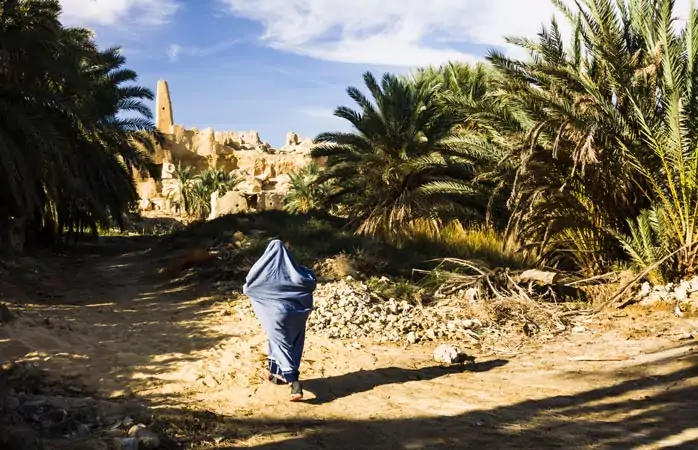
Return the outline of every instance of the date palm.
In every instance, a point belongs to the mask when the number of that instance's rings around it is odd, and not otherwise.
[[[479,208],[480,216],[484,215],[486,224],[498,228],[504,228],[509,218],[509,211],[506,204],[515,178],[516,159],[511,157],[510,145],[515,134],[520,132],[524,127],[522,113],[510,105],[504,105],[495,88],[500,84],[500,75],[489,65],[482,63],[471,65],[464,63],[450,62],[442,66],[419,69],[411,76],[415,83],[430,83],[437,87],[438,100],[450,114],[454,114],[458,122],[456,126],[462,144],[459,150],[462,165],[472,168],[463,180],[479,190],[481,194],[480,201],[473,203],[473,197],[468,199],[471,208]]]
[[[123,84],[135,82],[135,74],[122,68],[124,60],[116,50],[98,51],[89,30],[63,27],[59,21],[60,5],[56,0],[0,0],[0,180],[0,223],[12,217],[24,219],[33,231],[46,230],[51,236],[78,223],[87,224],[96,230],[96,223],[120,222],[123,213],[134,204],[137,197],[131,172],[132,167],[143,169],[149,162],[147,155],[156,141],[148,110],[140,101],[153,98],[147,89]],[[141,118],[123,120],[119,114],[127,109]]]
[[[480,195],[475,188],[460,180],[467,179],[468,168],[460,154],[461,138],[457,133],[458,118],[437,101],[438,86],[428,82],[414,82],[386,73],[379,83],[371,73],[364,73],[364,81],[372,99],[367,98],[358,88],[349,87],[347,93],[360,109],[355,110],[340,105],[335,111],[335,116],[347,120],[354,129],[348,133],[322,133],[314,140],[319,144],[312,153],[317,157],[327,157],[327,165],[317,183],[331,181],[337,188],[328,198],[328,202],[342,204],[360,234],[379,235],[389,239],[399,240],[403,232],[418,221],[426,219],[438,227],[440,220],[467,210],[463,197]]]
[[[491,52],[489,59],[502,76],[496,97],[499,103],[523,114],[512,129],[506,147],[518,166],[511,201],[514,209],[510,231],[525,239],[547,261],[571,261],[591,271],[604,270],[633,248],[631,236],[637,237],[639,226],[632,225],[637,221],[646,223],[649,216],[659,218],[675,232],[666,249],[688,246],[681,259],[671,262],[685,271],[693,264],[696,202],[695,195],[696,119],[695,70],[698,44],[695,10],[691,13],[685,30],[674,31],[674,0],[580,0],[573,9],[556,0],[556,4],[572,28],[571,42],[566,45],[555,20],[540,32],[537,39],[513,38],[508,40],[531,52],[529,60],[514,60],[498,52]],[[646,214],[647,209],[657,210],[657,214]]]
[[[329,194],[330,190],[327,183],[317,183],[322,171],[316,162],[312,161],[310,163],[296,171],[289,174],[290,180],[290,185],[289,190],[285,198],[284,210],[296,214],[304,214],[320,208],[325,199]]]

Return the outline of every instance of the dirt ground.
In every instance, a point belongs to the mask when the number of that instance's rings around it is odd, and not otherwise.
[[[21,278],[0,273],[0,299],[22,314],[16,322],[0,328],[0,362],[15,360],[31,361],[68,380],[78,379],[106,398],[138,398],[157,410],[159,425],[186,448],[253,449],[635,449],[698,449],[698,343],[690,335],[698,336],[696,322],[656,313],[650,319],[638,309],[592,320],[550,342],[533,341],[510,354],[475,354],[475,364],[446,368],[431,362],[434,343],[407,347],[327,340],[320,336],[309,336],[303,369],[306,402],[288,403],[288,388],[263,383],[262,363],[265,339],[253,317],[239,312],[236,301],[215,296],[210,286],[175,284],[162,275],[148,250],[148,238],[112,238],[109,244],[82,248],[80,257],[57,256],[23,259],[21,268],[36,267]]]

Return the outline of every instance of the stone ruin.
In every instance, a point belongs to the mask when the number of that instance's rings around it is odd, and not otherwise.
[[[283,148],[275,149],[261,139],[257,131],[241,132],[222,132],[207,128],[203,130],[189,129],[174,124],[172,105],[167,81],[159,80],[157,88],[156,113],[156,127],[165,137],[163,144],[157,149],[154,159],[162,168],[160,180],[139,176],[136,180],[140,201],[140,210],[159,210],[174,214],[180,213],[172,194],[178,191],[179,182],[174,175],[177,165],[194,167],[195,173],[211,168],[232,172],[244,181],[233,190],[220,197],[216,193],[212,194],[210,219],[232,213],[276,209],[281,209],[290,184],[290,173],[308,164],[311,160],[312,139],[301,139],[295,132],[288,133]]]

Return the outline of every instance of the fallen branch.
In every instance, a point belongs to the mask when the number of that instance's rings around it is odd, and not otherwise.
[[[627,356],[623,357],[603,357],[581,356],[575,357],[569,357],[567,361],[584,362],[615,362],[626,361],[631,358]]]
[[[621,289],[608,300],[594,310],[594,314],[597,314],[603,310],[608,306],[616,302],[633,286],[652,271],[677,254],[690,246],[695,245],[692,243],[683,246],[656,262],[647,267],[634,278],[623,285]],[[624,302],[623,305],[626,306],[628,302]]]
[[[590,309],[585,309],[581,310],[572,310],[564,312],[559,314],[558,317],[562,318],[567,317],[576,316],[591,315],[595,312],[594,311]]]
[[[617,272],[608,272],[604,274],[599,275],[566,283],[566,285],[571,287],[586,283],[597,281],[613,277],[617,277]]]

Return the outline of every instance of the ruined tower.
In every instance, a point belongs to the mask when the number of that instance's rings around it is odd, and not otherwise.
[[[172,107],[168,85],[165,80],[159,80],[157,84],[156,103],[156,127],[161,133],[171,134],[174,123],[173,118]]]

